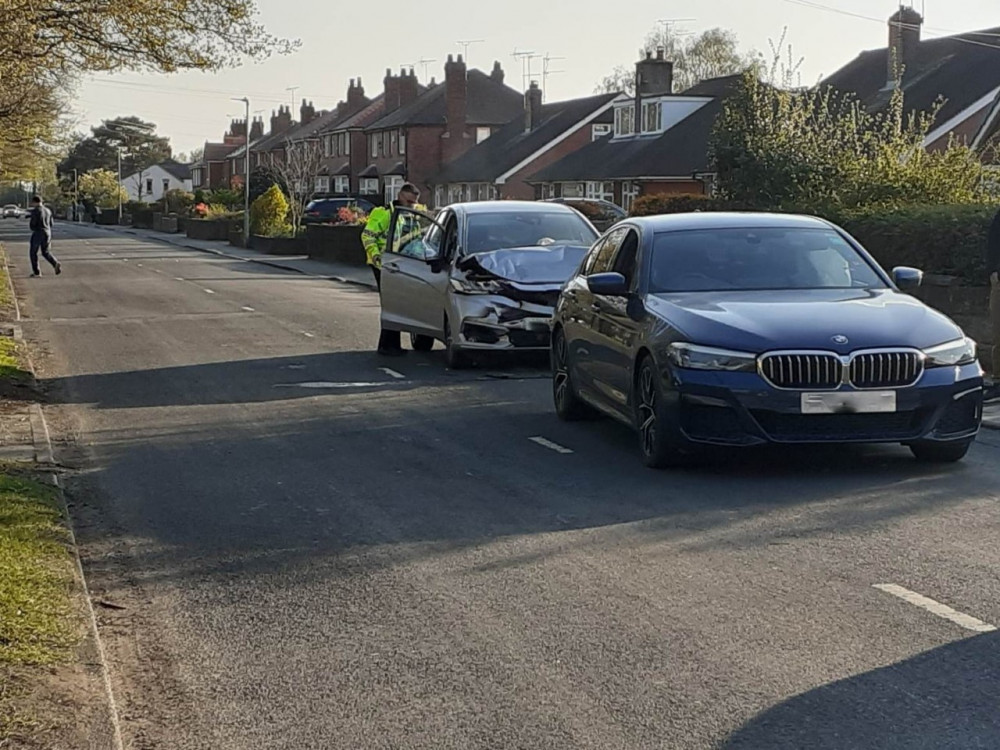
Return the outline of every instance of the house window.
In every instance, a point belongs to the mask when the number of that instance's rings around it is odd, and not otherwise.
[[[152,194],[153,190],[153,178],[146,178],[146,194]]]
[[[654,133],[659,132],[662,128],[662,104],[658,101],[652,102],[644,103],[642,109],[642,133]]]
[[[343,176],[336,176],[335,179],[334,192],[340,194],[345,194],[350,192],[350,177],[345,175]]]
[[[351,151],[351,134],[349,133],[342,134],[343,144],[342,155],[350,155]]]
[[[315,185],[315,191],[318,193],[330,193],[330,178],[327,176],[320,176],[316,178]]]
[[[379,182],[377,178],[362,178],[360,181],[360,193],[367,195],[373,195],[378,193],[379,187]]]
[[[638,183],[630,182],[625,182],[622,187],[622,208],[627,211],[630,211],[633,202],[640,194],[640,187]]]
[[[164,194],[170,190],[170,180],[166,178],[162,180],[163,194],[164,192]]]
[[[620,137],[632,135],[635,131],[635,110],[634,106],[630,103],[616,109],[615,116],[615,136]]]
[[[462,201],[462,185],[450,185],[448,193],[448,204],[458,203]]]
[[[397,152],[398,142],[398,131],[392,131],[390,137],[390,145],[388,150],[388,154],[391,155],[395,154]]]
[[[553,183],[545,183],[541,185],[541,191],[540,196],[542,200],[546,200],[551,199],[555,197],[555,192]]]
[[[373,158],[377,158],[378,154],[378,147],[376,143],[376,137],[378,137],[380,143],[380,134],[374,134],[370,136],[369,135],[371,156]]]
[[[446,194],[444,186],[439,185],[435,188],[434,199],[434,207],[439,208],[443,207],[446,203]]]
[[[586,198],[598,200],[606,200],[614,202],[614,186],[613,182],[603,182],[591,181],[586,183]]]
[[[493,185],[486,183],[478,185],[478,201],[488,201],[492,199],[492,193]]]
[[[386,177],[385,184],[384,195],[386,203],[390,204],[397,198],[403,183],[403,177],[396,175]]]
[[[477,127],[476,132],[476,140],[477,144],[481,143],[486,140],[491,136],[492,132],[491,128],[487,127]]]
[[[606,136],[612,132],[613,128],[612,124],[596,124],[592,126],[592,141],[595,141]]]
[[[568,198],[581,198],[585,197],[585,183],[579,182],[574,182],[570,183],[562,183],[561,197]]]
[[[399,155],[406,155],[406,134],[404,130],[400,130],[398,135],[399,151]]]

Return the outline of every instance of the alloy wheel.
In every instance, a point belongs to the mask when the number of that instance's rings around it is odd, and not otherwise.
[[[642,368],[639,378],[639,427],[643,451],[648,457],[656,452],[657,426],[657,400],[658,396],[652,369],[647,365]]]

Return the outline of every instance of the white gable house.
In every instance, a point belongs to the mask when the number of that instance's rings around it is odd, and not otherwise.
[[[192,176],[189,165],[184,165],[174,162],[164,162],[123,178],[122,185],[131,201],[141,201],[147,203],[153,203],[162,199],[167,191],[174,190],[184,190],[189,192],[193,190]]]

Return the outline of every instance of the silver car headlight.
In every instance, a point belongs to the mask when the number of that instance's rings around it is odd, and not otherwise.
[[[685,369],[752,372],[756,370],[757,355],[751,353],[708,347],[687,343],[680,342],[671,344],[668,348],[667,352],[669,360],[677,367]]]
[[[977,360],[977,347],[976,342],[966,337],[923,350],[927,358],[926,367],[946,367],[970,364]]]

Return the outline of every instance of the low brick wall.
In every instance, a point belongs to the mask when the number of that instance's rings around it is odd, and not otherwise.
[[[185,223],[185,231],[188,238],[193,239],[211,241],[228,241],[230,229],[232,222],[228,220],[206,219],[188,219]]]
[[[306,232],[307,250],[310,258],[335,261],[349,265],[364,266],[366,262],[365,252],[361,240],[362,226],[309,225]]]
[[[110,226],[119,224],[117,209],[105,209],[95,217],[95,223],[99,225]]]
[[[301,238],[281,237],[266,237],[253,235],[250,239],[251,241],[251,248],[256,251],[264,254],[273,255],[307,255],[307,244],[305,240]]]
[[[153,226],[154,231],[169,233],[176,233],[179,231],[178,220],[175,215],[165,215],[158,213],[154,213]]]

